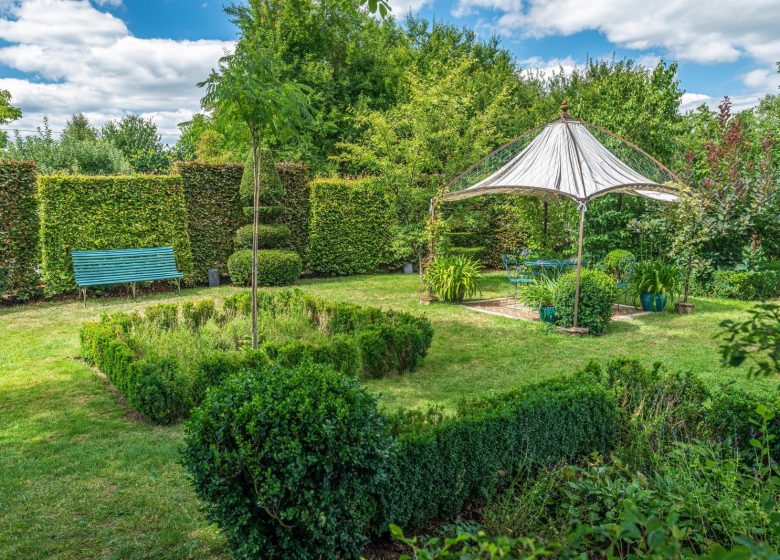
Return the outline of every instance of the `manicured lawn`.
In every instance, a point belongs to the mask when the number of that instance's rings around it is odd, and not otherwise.
[[[227,553],[217,532],[207,525],[177,459],[183,426],[159,427],[133,421],[100,377],[79,359],[78,325],[107,311],[139,309],[158,300],[229,295],[235,288],[185,290],[181,295],[144,296],[134,303],[121,299],[92,299],[86,309],[77,302],[43,304],[0,310],[0,559],[71,558],[227,558]],[[436,329],[432,348],[422,367],[414,373],[365,383],[387,407],[418,406],[436,402],[448,407],[463,397],[484,394],[555,376],[581,367],[588,359],[630,355],[699,373],[710,382],[733,379],[746,385],[745,372],[720,369],[714,336],[722,319],[738,317],[750,304],[698,299],[696,315],[682,316],[666,313],[617,324],[604,337],[573,338],[555,333],[541,325],[477,313],[464,308],[440,304],[422,307],[417,302],[416,276],[384,275],[303,282],[301,287],[327,297],[427,314]],[[503,287],[500,276],[493,276],[484,296],[499,295]]]

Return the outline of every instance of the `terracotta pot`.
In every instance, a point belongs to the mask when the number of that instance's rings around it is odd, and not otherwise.
[[[681,314],[689,314],[694,313],[695,309],[695,304],[688,302],[678,302],[675,307],[676,313]]]

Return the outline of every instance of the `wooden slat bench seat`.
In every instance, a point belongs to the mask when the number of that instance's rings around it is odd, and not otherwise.
[[[83,251],[72,251],[73,270],[76,283],[81,290],[86,304],[86,287],[125,283],[130,284],[135,299],[137,282],[157,280],[175,280],[180,291],[180,280],[184,275],[177,270],[172,246],[171,247]]]

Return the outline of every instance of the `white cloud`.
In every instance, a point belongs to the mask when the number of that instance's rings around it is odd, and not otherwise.
[[[50,115],[52,129],[59,130],[72,112],[84,112],[96,125],[131,112],[153,117],[166,141],[175,141],[176,123],[188,119],[198,108],[202,92],[194,85],[204,78],[222,55],[234,45],[230,42],[213,40],[179,41],[168,39],[143,39],[132,36],[123,21],[100,9],[96,5],[122,3],[117,0],[104,0],[94,5],[87,0],[27,0],[9,6],[0,22],[0,39],[11,44],[0,48],[0,63],[29,74],[30,79],[0,78],[0,88],[11,90],[14,102],[23,109],[24,117],[11,126],[31,130],[40,124],[44,115]]]
[[[427,4],[431,3],[434,0],[390,0],[389,4],[391,8],[391,13],[396,19],[401,20],[410,12],[414,13]]]
[[[540,57],[532,57],[518,62],[523,68],[523,73],[532,74],[541,74],[543,77],[548,78],[555,74],[562,72],[566,75],[571,75],[578,65],[571,56],[564,58],[543,59]]]
[[[717,110],[719,104],[723,101],[722,97],[718,98],[699,93],[686,93],[682,95],[681,105],[678,110],[682,113],[695,110],[703,104],[712,110]],[[760,95],[740,95],[730,97],[732,114],[734,113],[757,105],[760,99]]]

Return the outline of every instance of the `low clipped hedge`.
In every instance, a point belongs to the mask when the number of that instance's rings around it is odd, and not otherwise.
[[[290,237],[290,230],[286,226],[273,224],[269,225],[265,224],[259,224],[258,229],[258,247],[261,249],[281,248],[288,244]],[[253,225],[249,224],[238,229],[235,236],[235,249],[252,249]]]
[[[358,558],[376,508],[372,493],[379,481],[390,441],[374,399],[353,380],[327,369],[310,365],[292,369],[270,368],[255,372],[244,372],[210,394],[188,424],[182,463],[191,475],[197,495],[204,501],[209,519],[218,525],[226,537],[233,557],[238,559],[273,558],[297,559],[322,558]]]
[[[607,274],[598,270],[582,269],[581,274],[580,299],[578,321],[578,326],[588,328],[592,334],[602,334],[612,318],[612,305],[617,296],[617,289],[614,280]],[[556,323],[561,326],[568,327],[573,325],[576,283],[576,271],[564,273],[557,281],[553,298],[556,316]]]
[[[780,272],[772,270],[748,272],[742,271],[717,270],[713,274],[709,291],[714,297],[747,300],[762,300],[780,297]]]
[[[406,413],[387,418],[378,412],[375,400],[353,381],[323,368],[304,366],[290,370],[267,368],[241,374],[209,394],[188,425],[183,461],[212,521],[222,528],[235,558],[334,558],[357,559],[369,535],[386,534],[389,523],[418,528],[459,513],[466,504],[482,504],[515,476],[592,451],[605,451],[618,432],[618,402],[604,389],[594,384],[547,383],[470,404],[454,417],[444,418],[437,414]]]
[[[268,311],[278,316],[296,314],[307,317],[313,326],[330,335],[350,335],[355,337],[359,358],[361,375],[366,378],[376,378],[392,373],[403,373],[415,370],[429,350],[433,335],[433,327],[427,318],[401,312],[326,300],[299,290],[284,290],[272,292],[259,292],[258,297],[258,309]],[[247,292],[232,295],[225,301],[226,307],[248,315],[252,296]]]
[[[302,268],[302,262],[300,256],[293,251],[274,249],[258,250],[258,285],[265,286],[281,286],[293,284],[299,278]],[[252,277],[252,249],[244,249],[236,252],[228,258],[228,269],[232,283],[243,285],[249,285]]]

